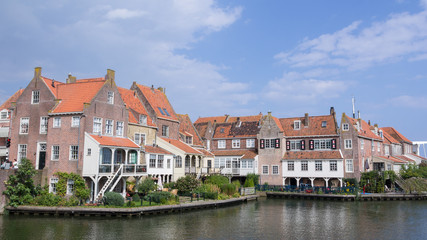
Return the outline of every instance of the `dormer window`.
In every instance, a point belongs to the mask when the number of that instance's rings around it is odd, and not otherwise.
[[[164,108],[163,109],[164,113],[168,116],[171,116],[168,111]]]
[[[32,90],[32,102],[30,103],[34,104],[38,104],[40,101],[40,92],[38,90],[34,90],[33,92]]]
[[[166,115],[165,114],[162,109],[163,108],[158,107],[158,109],[162,115]]]
[[[224,128],[221,128],[220,131],[220,133],[224,133]]]
[[[109,104],[114,104],[114,92],[113,91],[109,91],[108,94],[108,99],[107,100]]]
[[[301,121],[297,120],[298,121],[294,121],[294,130],[300,130]]]
[[[382,139],[383,137],[383,131],[381,130],[379,130],[379,134]]]
[[[325,128],[327,126],[327,122],[326,121],[322,121],[322,126],[321,124],[322,128]]]
[[[140,115],[139,116],[139,124],[146,125],[147,125],[147,116],[142,114]]]
[[[185,142],[188,144],[192,145],[193,144],[192,137],[193,136],[186,136],[185,138]]]

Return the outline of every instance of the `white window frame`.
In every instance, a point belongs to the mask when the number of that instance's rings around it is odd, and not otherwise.
[[[27,157],[27,144],[18,144],[18,163],[20,163],[21,159],[22,159]]]
[[[295,169],[295,162],[293,161],[288,161],[287,164],[287,170],[290,171],[294,171]]]
[[[29,124],[30,118],[28,117],[23,117],[21,118],[20,119],[20,129],[19,134],[28,134],[29,132]]]
[[[93,120],[93,133],[101,133],[102,131],[102,118],[94,117]]]
[[[255,148],[255,139],[246,139],[246,148]]]
[[[147,116],[143,114],[140,114],[139,117],[139,124],[141,124],[145,126],[147,125]]]
[[[337,160],[331,160],[329,161],[330,165],[330,171],[335,171],[333,172],[337,171],[338,167]]]
[[[9,114],[7,110],[4,110],[0,112],[0,120],[4,120],[8,119],[8,116]]]
[[[71,127],[79,127],[80,123],[80,117],[78,116],[72,116],[71,123]]]
[[[345,159],[346,168],[345,166],[346,172],[350,173],[354,172],[354,166],[353,159]]]
[[[269,165],[262,165],[262,175],[269,175]]]
[[[308,171],[308,161],[306,160],[302,161],[301,162],[301,171]]]
[[[108,104],[114,104],[114,92],[112,91],[108,91],[107,96],[107,100]]]
[[[182,168],[182,157],[178,155],[175,157],[175,168]]]
[[[315,171],[323,171],[323,164],[321,160],[315,160]]]
[[[332,147],[331,140],[333,139],[317,139],[313,140],[314,142],[314,148],[315,150],[319,150],[332,149]]]
[[[114,121],[110,119],[106,119],[105,122],[106,120],[105,129],[105,134],[108,135],[113,135],[114,123]]]
[[[51,160],[53,161],[57,161],[59,160],[60,152],[60,146],[58,145],[54,145],[52,146],[51,155]],[[56,148],[58,149],[55,149]]]
[[[379,153],[381,149],[381,145],[380,142],[377,142],[377,150]]]
[[[119,136],[123,136],[124,128],[124,122],[122,121],[117,121],[116,124],[116,135]]]
[[[57,186],[59,179],[57,178],[52,178],[50,179],[49,192],[55,194],[57,193]]]
[[[70,145],[69,152],[69,160],[75,161],[78,160],[78,155],[79,151],[78,149],[78,145]],[[75,152],[76,151],[78,152]]]
[[[61,126],[61,117],[54,117],[53,120],[53,128],[60,128]]]
[[[47,116],[43,116],[41,117],[40,118],[40,134],[47,134],[48,128],[48,118]]]
[[[279,175],[279,165],[272,165],[272,175]]]
[[[169,137],[169,126],[167,125],[162,125],[162,136]]]
[[[164,168],[164,155],[157,155],[157,168]]]
[[[38,90],[34,90],[33,89],[32,94],[31,104],[39,104],[40,102],[40,91]]]
[[[232,142],[232,148],[240,148],[240,139],[233,139]]]
[[[301,140],[292,140],[288,141],[290,142],[290,150],[292,151],[301,150]]]
[[[135,133],[134,135],[134,139],[135,143],[137,143],[139,145],[144,144],[142,145],[146,145],[146,137],[145,133]]]
[[[150,154],[149,157],[149,168],[156,168],[157,160],[157,156],[154,154]]]
[[[226,147],[226,140],[218,140],[218,149],[225,149]]]
[[[67,182],[67,195],[73,195],[74,187],[74,180],[70,179],[68,179]]]
[[[360,139],[360,149],[363,150],[364,148],[364,139]]]
[[[342,126],[343,131],[349,131],[349,124],[347,123],[343,123]]]
[[[294,130],[300,130],[301,128],[301,121],[300,120],[296,120],[295,122],[294,120]]]
[[[352,139],[344,139],[344,148],[347,149],[352,149]]]

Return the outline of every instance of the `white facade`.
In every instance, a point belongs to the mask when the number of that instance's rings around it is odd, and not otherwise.
[[[214,164],[214,166],[217,170],[217,168],[221,169],[220,172],[223,176],[224,175],[245,176],[250,173],[254,173],[257,174],[258,172],[258,155],[253,159],[241,159],[240,157],[234,156],[219,156],[215,157]]]

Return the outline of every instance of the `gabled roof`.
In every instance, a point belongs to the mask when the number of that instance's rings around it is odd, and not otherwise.
[[[395,129],[392,127],[382,127],[384,128],[380,128],[384,131],[382,132],[386,132],[394,138],[401,143],[404,142],[410,144],[412,144],[412,142]]]
[[[57,92],[56,98],[60,100],[58,104],[53,108],[52,113],[59,113],[82,112],[84,109],[84,103],[90,103],[92,100],[103,86],[105,82],[104,78],[95,78],[93,79],[85,79],[79,80],[74,83],[55,83],[56,94]]]
[[[372,139],[377,140],[383,140],[380,136],[376,135],[371,129],[369,124],[365,121],[361,119],[355,119],[345,115],[346,114],[342,114],[346,117],[350,124],[355,130],[358,134],[358,136]],[[359,131],[356,127],[359,121],[360,125],[360,128]]]
[[[201,137],[206,137],[206,132],[208,128],[208,124],[210,123],[206,122],[202,122],[200,123],[194,123],[194,126],[198,132]]]
[[[131,148],[139,148],[141,147],[128,138],[114,137],[106,136],[102,136],[94,135],[90,134],[91,137],[101,145],[104,146],[113,146]]]
[[[415,163],[415,160],[412,159],[403,155],[398,155],[400,156],[395,156],[395,157],[400,159],[411,163]]]
[[[119,92],[123,101],[126,103],[127,107],[131,109],[137,113],[137,114],[141,114],[147,116],[147,125],[149,126],[156,127],[151,118],[148,114],[145,108],[140,100],[133,90],[129,90],[124,88],[118,87]],[[140,115],[136,116],[131,112],[133,111],[129,111],[129,122],[132,123],[138,124],[139,122],[139,116]]]
[[[326,115],[322,116],[308,116],[308,127],[304,117],[280,118],[279,120],[283,128],[285,136],[312,136],[333,135],[337,135],[337,127],[335,122],[334,115]],[[294,121],[300,121],[300,129],[298,130],[294,129]],[[326,126],[322,128],[322,122],[326,122]]]
[[[169,155],[173,155],[173,154],[166,150],[160,147],[156,146],[150,146],[146,145],[145,148],[145,152],[148,153],[165,154]]]
[[[178,119],[166,95],[161,91],[157,89],[152,88],[138,84],[135,85],[141,90],[141,91],[155,112],[157,116],[157,117],[178,121]]]
[[[222,123],[218,124],[215,126],[213,138],[228,138],[249,137],[256,137],[259,131],[259,123],[260,122],[257,121],[253,122],[242,122]]]
[[[254,150],[217,150],[211,152],[216,156],[238,156],[242,158],[240,159],[253,159],[258,155],[256,151]]]
[[[180,149],[186,153],[191,154],[197,154],[201,155],[203,153],[185,143],[179,140],[172,139],[166,138],[161,138],[165,141]]]
[[[408,162],[403,160],[402,160],[392,156],[375,156],[373,159],[374,162],[379,162],[376,160],[386,161],[390,161],[395,163],[396,164],[404,164]]]
[[[46,85],[50,91],[55,97],[55,98],[59,98],[57,96],[57,89],[55,87],[59,84],[64,84],[64,83],[56,81],[52,79],[51,79],[41,76],[41,78]]]
[[[207,156],[214,157],[214,154],[211,152],[207,150],[203,149],[197,148],[198,151],[202,152],[204,156]]]
[[[205,117],[200,117],[193,123],[195,124],[206,123],[210,122],[215,123],[213,122],[219,123],[223,123],[227,121],[228,115],[226,115],[224,116]]]
[[[413,153],[409,153],[409,155],[411,155],[422,160],[427,161],[427,158],[423,157]]]
[[[341,159],[343,158],[339,150],[333,151],[313,151],[309,150],[311,151],[288,151],[284,154],[283,159],[287,160],[300,159]]]
[[[398,141],[385,131],[383,131],[384,143],[387,144],[400,144],[400,142]]]
[[[193,142],[192,146],[193,145],[203,146],[202,140],[201,140],[197,131],[193,125],[190,118],[187,114],[177,114],[178,120],[180,121],[180,125],[179,130],[180,132],[187,136],[192,136]]]
[[[24,90],[25,89],[21,89],[16,92],[0,106],[0,110],[7,109],[11,108],[12,102],[16,102],[19,97],[20,97]]]

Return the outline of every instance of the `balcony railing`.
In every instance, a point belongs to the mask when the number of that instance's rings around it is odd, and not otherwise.
[[[123,174],[130,175],[135,175],[147,173],[147,169],[146,165],[134,164],[124,164],[123,167]],[[115,165],[107,164],[102,164],[100,165],[99,166],[99,173],[102,174],[111,174],[115,172],[120,168],[120,164],[113,164]],[[112,170],[113,168],[113,172]]]
[[[196,174],[196,167],[185,167],[185,173],[188,174]]]

